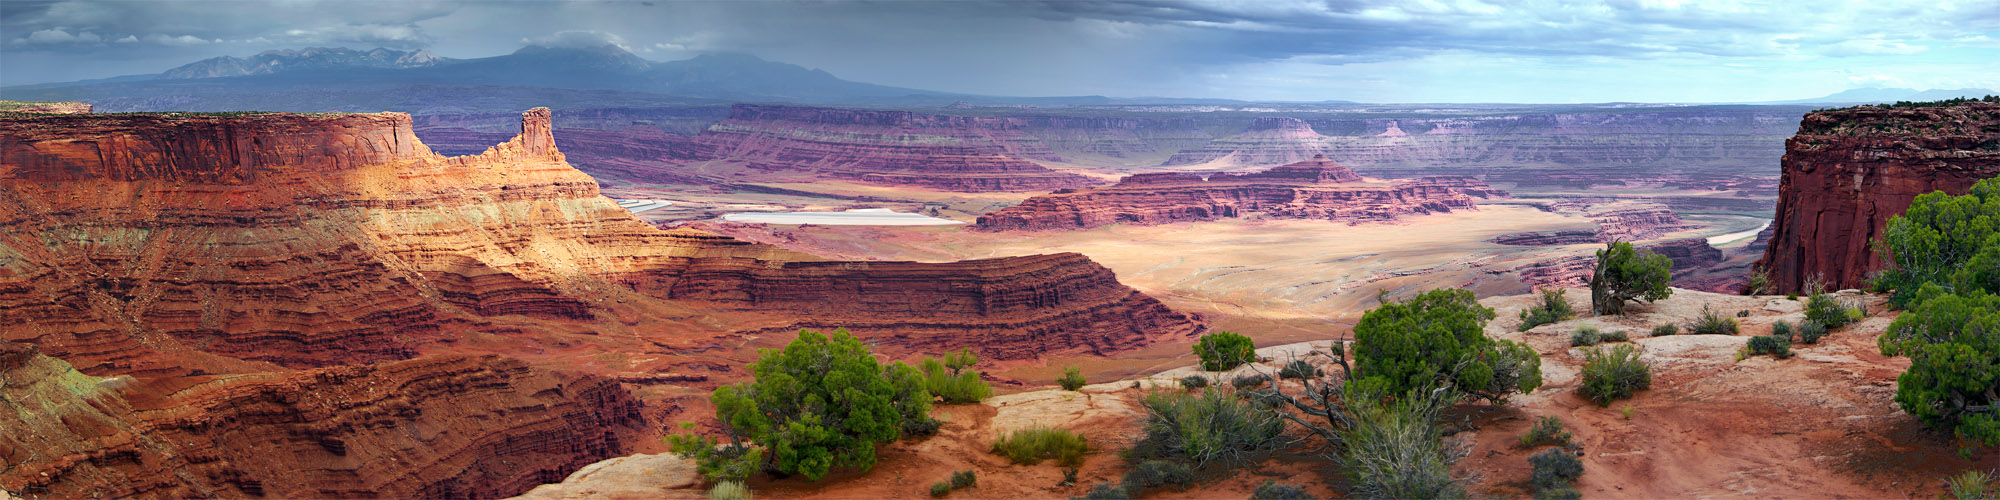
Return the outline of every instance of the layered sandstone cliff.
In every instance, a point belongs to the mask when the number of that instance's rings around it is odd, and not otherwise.
[[[1181,151],[1168,158],[1162,166],[1213,165],[1221,168],[1252,166],[1283,165],[1307,160],[1329,153],[1322,137],[1305,121],[1287,117],[1256,118],[1242,133],[1217,139],[1199,148]]]
[[[1367,182],[1350,170],[1322,156],[1254,173],[1223,173],[1204,178],[1195,174],[1169,173],[1131,175],[1114,186],[1084,190],[1065,190],[1031,198],[1020,204],[981,216],[975,228],[983,230],[1027,230],[1082,229],[1117,223],[1152,224],[1238,217],[1254,212],[1273,217],[1357,221],[1391,220],[1399,216],[1475,208],[1470,192],[1482,197],[1505,195],[1469,178],[1423,178],[1384,182]]]
[[[655,369],[705,369],[718,382],[740,378],[742,333],[848,327],[890,355],[968,346],[1000,359],[1054,352],[1106,352],[1200,331],[1200,322],[1118,283],[1110,271],[1074,254],[955,263],[842,263],[691,230],[659,230],[616,206],[557,149],[546,108],[523,113],[519,134],[476,155],[445,158],[415,139],[409,116],[398,114],[234,114],[40,115],[0,119],[0,341],[34,346],[38,356],[75,366],[76,376],[128,380],[138,392],[109,394],[82,404],[103,413],[34,444],[5,444],[0,486],[51,496],[491,497],[512,494],[614,453],[653,430],[625,390],[607,380],[628,378],[635,364],[594,362],[606,350],[644,354]],[[537,366],[558,366],[616,377],[553,372]]]
[[[2000,104],[1975,102],[1942,107],[1896,108],[1870,106],[1810,113],[1803,118],[1796,136],[1786,141],[1779,200],[1770,243],[1758,266],[1768,271],[1772,286],[1779,292],[1795,292],[1817,276],[1831,289],[1862,287],[1869,275],[1885,265],[1869,247],[1893,217],[1902,214],[1916,196],[1936,190],[1961,195],[1979,180],[2000,175]]]
[[[0,112],[55,114],[68,114],[91,113],[93,109],[92,104],[80,102],[46,101],[24,101],[0,100]]]
[[[705,130],[697,140],[702,159],[742,162],[759,169],[809,172],[830,177],[885,185],[912,186],[955,191],[1027,191],[1082,187],[1100,183],[1085,176],[1054,171],[1029,159],[1057,159],[1039,141],[1023,132],[1025,123],[1018,119],[951,116],[891,111],[738,104],[728,119]]]

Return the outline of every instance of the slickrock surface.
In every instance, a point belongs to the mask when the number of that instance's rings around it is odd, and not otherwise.
[[[1773,238],[1759,266],[1768,270],[1772,285],[1780,292],[1799,291],[1808,280],[1820,275],[1831,289],[1861,287],[1869,273],[1881,269],[1884,263],[1871,252],[1870,242],[1879,237],[1890,219],[1904,212],[1915,196],[1934,191],[1963,194],[1980,179],[2000,176],[2000,103],[1967,103],[1954,106],[1893,109],[1869,106],[1811,113],[1801,123],[1797,135],[1787,141]]]
[[[992,231],[1082,229],[1117,223],[1150,224],[1232,218],[1259,211],[1271,217],[1357,221],[1390,220],[1402,215],[1476,209],[1471,196],[1506,196],[1504,191],[1495,190],[1473,179],[1460,177],[1407,179],[1390,182],[1367,182],[1350,170],[1322,156],[1254,173],[1223,173],[1204,178],[1196,174],[1164,173],[1130,175],[1114,186],[1082,190],[1063,190],[1029,199],[1020,204],[979,217],[976,228]]]
[[[884,185],[921,187],[952,191],[1032,191],[1090,186],[1101,182],[1084,176],[1051,170],[1028,159],[1058,159],[1039,141],[1023,132],[1024,121],[1013,118],[986,118],[922,114],[908,112],[738,104],[732,110],[730,118],[707,129],[698,138],[701,159],[745,162],[756,169],[806,171],[837,178]]]
[[[9,397],[30,409],[54,400],[89,416],[32,423],[37,443],[0,445],[0,487],[50,496],[497,497],[559,480],[577,467],[652,441],[654,416],[684,411],[676,402],[639,402],[615,381],[722,384],[744,375],[729,368],[755,355],[745,343],[804,327],[848,327],[889,355],[970,346],[993,358],[1023,358],[1054,352],[1101,353],[1199,332],[1200,322],[1119,283],[1111,271],[1073,253],[953,263],[836,262],[694,230],[661,230],[629,216],[558,152],[546,108],[523,113],[520,134],[477,155],[444,158],[415,139],[409,116],[394,113],[325,115],[263,114],[36,115],[0,120],[0,341],[29,346],[81,382],[112,378],[130,389],[63,404],[47,391]]]

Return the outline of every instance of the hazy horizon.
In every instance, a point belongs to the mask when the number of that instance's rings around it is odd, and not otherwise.
[[[1213,98],[1264,101],[1563,103],[1578,102],[1748,102],[1811,98],[1859,88],[2000,89],[2000,73],[1991,62],[2000,51],[2000,0],[1947,2],[1838,2],[1779,5],[1659,0],[1593,3],[1541,2],[1504,7],[1483,2],[957,2],[718,2],[606,1],[471,3],[462,2],[194,1],[149,2],[64,0],[0,3],[0,84],[13,85],[150,74],[203,59],[309,47],[424,49],[445,57],[465,59],[503,55],[529,44],[560,46],[614,44],[650,61],[673,61],[708,52],[738,53],[823,70],[846,80],[934,91],[1003,96],[1078,96]]]

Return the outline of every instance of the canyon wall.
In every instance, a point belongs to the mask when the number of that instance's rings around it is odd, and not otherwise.
[[[554,137],[547,108],[523,113],[518,134],[473,156],[445,157],[416,139],[410,117],[400,114],[225,114],[35,115],[0,119],[0,342],[34,349],[15,363],[74,382],[125,386],[65,405],[81,413],[29,444],[4,443],[0,486],[50,496],[492,497],[509,495],[649,440],[659,430],[644,415],[680,410],[668,403],[637,400],[616,382],[680,369],[689,380],[733,381],[753,354],[743,334],[787,334],[798,327],[849,328],[891,356],[969,346],[996,358],[1023,358],[1055,352],[1102,353],[1200,332],[1201,323],[1119,283],[1110,271],[1078,255],[1033,256],[958,263],[836,262],[698,231],[655,229],[604,198],[591,178],[569,166]],[[59,395],[38,389],[6,396],[35,408]],[[639,359],[607,364],[607,351]]]
[[[1476,208],[1468,191],[1486,197],[1506,194],[1465,178],[1431,179],[1425,178],[1379,183],[1366,182],[1352,171],[1322,156],[1310,160],[1252,173],[1224,173],[1207,177],[1178,173],[1141,174],[1130,176],[1113,186],[1082,190],[1064,190],[1027,199],[1023,203],[981,216],[974,228],[987,231],[1082,229],[1117,223],[1154,224],[1238,217],[1254,212],[1274,217],[1354,221],[1387,220],[1406,214],[1421,214]]]
[[[919,114],[913,112],[738,104],[732,110],[730,117],[704,131],[697,139],[705,159],[744,162],[754,169],[804,171],[837,178],[885,185],[912,186],[953,191],[1032,191],[1081,187],[1100,183],[1085,176],[1054,171],[1028,160],[1060,160],[1034,137],[1024,133],[1025,122],[1018,119]]]
[[[1949,106],[1910,108],[1867,106],[1809,113],[1799,125],[1798,134],[1785,142],[1779,200],[1770,243],[1758,267],[1766,269],[1777,292],[1799,292],[1809,280],[1820,277],[1830,289],[1863,287],[1869,275],[1885,265],[1871,250],[1870,243],[1879,237],[1889,220],[1905,211],[1915,196],[1934,191],[1961,195],[1979,180],[2000,175],[2000,103],[1968,103]]]

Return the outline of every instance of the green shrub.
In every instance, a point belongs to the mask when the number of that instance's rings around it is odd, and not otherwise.
[[[1537,489],[1532,498],[1535,500],[1580,500],[1582,497],[1581,493],[1572,486],[1562,486],[1558,487]]]
[[[764,349],[749,367],[755,381],[716,388],[709,398],[726,433],[733,439],[724,449],[743,449],[744,438],[772,451],[763,467],[815,481],[836,467],[866,471],[876,462],[876,446],[903,437],[905,428],[936,421],[929,417],[932,397],[926,391],[922,377],[916,370],[899,362],[885,367],[877,362],[866,346],[842,329],[830,337],[805,329],[782,350]],[[713,437],[669,437],[677,454],[695,457],[700,464],[705,457],[719,458]],[[745,452],[727,460],[739,462],[748,457],[764,458],[755,452]]]
[[[950,369],[953,374],[958,374],[963,370],[979,363],[979,356],[968,348],[961,348],[960,351],[947,353],[943,358],[943,364]]]
[[[1532,447],[1547,444],[1569,446],[1572,441],[1572,435],[1558,418],[1553,416],[1544,416],[1534,422],[1529,431],[1520,437],[1520,444],[1524,447]]]
[[[1086,381],[1082,375],[1079,368],[1075,366],[1066,366],[1064,370],[1063,376],[1057,379],[1058,384],[1065,390],[1076,391],[1086,385]]]
[[[933,484],[929,489],[930,496],[935,497],[944,497],[952,491],[952,487],[950,483],[941,481]]]
[[[1769,354],[1776,358],[1783,359],[1791,356],[1790,343],[1782,337],[1772,336],[1755,336],[1748,341],[1747,348],[1750,354],[1754,355]]]
[[[1797,339],[1800,343],[1807,344],[1816,344],[1818,340],[1826,334],[1827,330],[1824,326],[1816,322],[1807,321],[1799,324],[1796,330]]]
[[[1592,347],[1584,350],[1585,364],[1582,370],[1582,382],[1578,389],[1580,393],[1600,406],[1608,406],[1612,400],[1630,398],[1635,391],[1650,388],[1650,366],[1639,359],[1634,346],[1630,344],[1621,344],[1608,349]]]
[[[1988,293],[2000,292],[2000,273],[2000,180],[1985,179],[1972,186],[1966,195],[1954,196],[1936,192],[1918,195],[1905,211],[1887,222],[1881,237],[1873,245],[1876,252],[1888,264],[1872,284],[1879,291],[1891,291],[1890,303],[1897,308],[1908,309],[1924,285],[1933,284],[1963,293],[1983,290]],[[1831,329],[1843,324],[1821,321]]]
[[[1509,394],[1530,392],[1541,385],[1540,358],[1533,349],[1516,342],[1492,339],[1483,332],[1487,322],[1495,317],[1493,310],[1479,305],[1472,292],[1460,289],[1431,290],[1401,303],[1382,297],[1383,305],[1364,314],[1354,327],[1355,375],[1358,382],[1381,388],[1384,392],[1394,394],[1449,385],[1463,392],[1494,401],[1503,401]]]
[[[1080,469],[1076,467],[1065,467],[1063,470],[1063,480],[1057,485],[1066,487],[1075,485],[1078,479]]]
[[[1442,442],[1443,432],[1436,422],[1443,411],[1456,403],[1459,397],[1446,388],[1426,392],[1412,391],[1385,403],[1381,392],[1351,386],[1342,393],[1342,411],[1347,422],[1338,432],[1343,446],[1335,461],[1349,481],[1348,493],[1352,498],[1375,499],[1457,499],[1468,497],[1461,481],[1452,477],[1451,469],[1458,456],[1445,448]]]
[[[1192,349],[1200,360],[1201,369],[1205,371],[1220,371],[1232,369],[1243,364],[1256,361],[1254,342],[1246,336],[1226,331],[1202,336]]]
[[[1805,310],[1806,321],[1818,323],[1829,329],[1835,329],[1858,320],[1860,312],[1858,308],[1849,305],[1826,293],[1816,292],[1809,297]]]
[[[1108,483],[1098,483],[1091,488],[1081,499],[1086,500],[1129,500],[1133,497],[1128,493],[1124,487],[1118,486]]]
[[[1182,388],[1190,390],[1204,388],[1211,384],[1208,378],[1197,375],[1189,375],[1178,380]]]
[[[1213,463],[1238,464],[1257,454],[1274,449],[1281,444],[1284,422],[1269,405],[1234,397],[1219,390],[1207,390],[1197,393],[1173,392],[1154,392],[1142,398],[1141,403],[1146,412],[1145,435],[1133,448],[1132,455],[1142,458],[1156,458],[1180,461],[1203,467]]]
[[[1541,295],[1539,304],[1520,311],[1519,316],[1521,323],[1518,330],[1524,332],[1541,325],[1554,323],[1575,318],[1575,312],[1565,298],[1566,289],[1544,287],[1540,291]]]
[[[974,487],[977,485],[977,478],[976,471],[972,470],[955,471],[951,476],[950,481],[952,489],[960,489]]]
[[[697,470],[704,478],[716,483],[735,482],[739,484],[759,470],[764,464],[765,450],[748,446],[735,439],[727,444],[713,436],[685,432],[664,435],[662,441],[678,456],[695,459]],[[681,428],[686,431],[692,431],[696,425],[692,422],[681,422]]]
[[[1946,484],[1952,498],[1958,500],[1989,500],[2000,498],[2000,485],[1996,485],[1992,477],[1983,471],[1969,470],[1947,479]]]
[[[1530,456],[1527,461],[1532,465],[1531,484],[1541,489],[1568,487],[1583,474],[1583,465],[1574,455],[1561,449],[1551,448]]]
[[[1601,342],[1621,342],[1628,341],[1629,339],[1625,331],[1619,330],[1615,330],[1616,331],[1602,332],[1600,335]]]
[[[1248,500],[1319,500],[1300,487],[1277,483],[1273,480],[1266,480],[1254,490]]]
[[[1188,465],[1165,460],[1147,460],[1140,463],[1124,475],[1123,484],[1127,492],[1135,496],[1142,495],[1145,491],[1167,486],[1176,486],[1183,489],[1194,484],[1194,472]]]
[[[1270,375],[1257,374],[1238,376],[1231,381],[1231,385],[1238,390],[1254,389],[1269,383],[1271,379]]]
[[[1670,287],[1672,260],[1649,251],[1635,250],[1629,242],[1613,241],[1596,253],[1597,259],[1590,285],[1592,293],[1593,312],[1600,315],[1620,315],[1624,313],[1625,303],[1632,300],[1657,301],[1667,298],[1673,293]]]
[[[1589,325],[1580,325],[1573,333],[1570,340],[1571,346],[1588,346],[1595,345],[1601,342],[1602,336],[1600,332],[1595,326]]]
[[[709,500],[750,500],[752,496],[750,490],[744,483],[737,481],[721,481],[712,486],[707,495]]]
[[[1933,428],[1952,429],[1961,438],[1988,446],[2000,446],[2000,398],[1996,398],[1996,387],[2000,387],[2000,296],[1977,291],[1969,295],[1948,293],[1936,285],[1926,285],[1911,302],[1916,306],[1897,317],[1878,341],[1883,354],[1908,356],[1911,360],[1909,368],[1898,377],[1895,401],[1908,413]]]
[[[1043,460],[1052,459],[1065,466],[1074,467],[1081,465],[1089,447],[1085,439],[1074,432],[1067,429],[1044,427],[1029,427],[1002,435],[992,446],[992,451],[1018,464],[1031,465],[1039,464]]]
[[[1316,367],[1304,360],[1294,360],[1284,366],[1279,373],[1280,378],[1289,379],[1301,379],[1317,377],[1320,375],[1320,370]]]
[[[1779,320],[1772,324],[1772,331],[1771,336],[1787,340],[1788,342],[1795,338],[1795,329],[1793,324],[1787,321]]]
[[[1692,324],[1688,328],[1691,334],[1711,334],[1734,335],[1739,331],[1739,324],[1736,319],[1717,314],[1705,304],[1701,316]]]
[[[993,391],[992,387],[982,380],[980,372],[960,371],[970,365],[959,365],[946,371],[956,354],[948,354],[944,361],[934,358],[925,358],[919,364],[928,392],[949,404],[960,404],[977,403],[990,396]]]
[[[1653,336],[1670,336],[1678,334],[1679,330],[1678,325],[1672,324],[1662,324],[1653,328],[1651,332]]]

